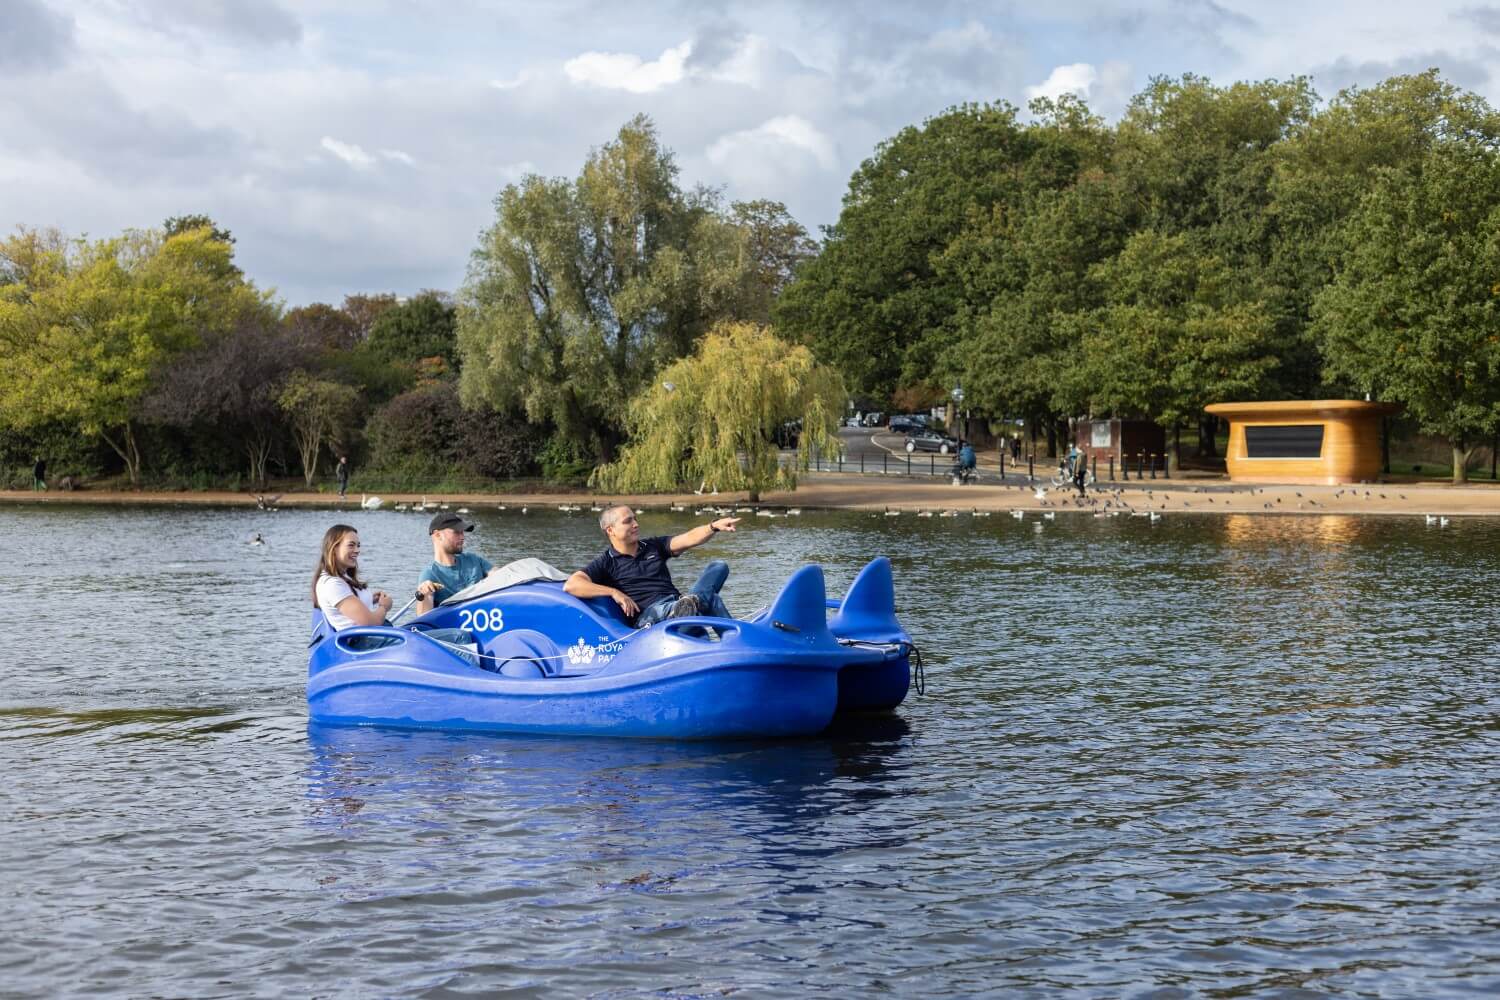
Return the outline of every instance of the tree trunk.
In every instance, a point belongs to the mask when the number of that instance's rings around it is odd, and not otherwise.
[[[121,437],[118,443],[105,431],[100,431],[100,437],[107,442],[125,464],[129,481],[132,487],[138,487],[142,462],[131,423],[127,420],[122,428]]]
[[[1180,470],[1182,465],[1181,438],[1181,422],[1175,422],[1173,426],[1173,449],[1176,468]]]
[[[1216,438],[1218,419],[1215,415],[1209,414],[1199,416],[1198,425],[1199,446],[1198,453],[1200,458],[1217,458]]]
[[[320,420],[309,419],[296,429],[299,454],[303,468],[306,487],[312,488],[316,472],[316,464],[322,438],[322,424]]]
[[[1058,453],[1058,437],[1055,423],[1049,419],[1046,423],[1046,456],[1049,458],[1056,458]]]
[[[264,490],[266,485],[265,470],[272,444],[269,434],[251,432],[244,440],[246,452],[249,460],[251,487],[257,489]]]
[[[1390,417],[1382,417],[1381,428],[1382,473],[1389,475],[1391,471],[1390,452]]]
[[[1452,483],[1458,484],[1467,483],[1467,462],[1472,454],[1473,448],[1468,446],[1461,439],[1452,443],[1453,461]]]

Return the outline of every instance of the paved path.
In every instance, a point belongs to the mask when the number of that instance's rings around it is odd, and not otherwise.
[[[1500,515],[1500,486],[1488,484],[1457,487],[1438,483],[1384,484],[1357,487],[1301,486],[1252,487],[1233,484],[1224,479],[1170,480],[1105,484],[1091,495],[1095,503],[1080,508],[1071,491],[1050,488],[1039,498],[1034,487],[988,483],[957,487],[940,478],[814,473],[805,476],[796,492],[766,494],[762,506],[781,507],[918,511],[955,509],[960,511],[1051,510],[1083,514],[1111,507],[1179,514],[1236,512],[1281,514]],[[518,495],[458,493],[428,495],[429,500],[474,508],[504,504],[511,508],[552,509],[565,503],[588,507],[610,500],[657,508],[676,505],[692,511],[706,505],[748,505],[744,492],[713,497],[691,494],[595,497],[576,493],[549,493]],[[215,492],[55,491],[0,491],[0,502],[42,503],[209,505],[255,506],[253,494]],[[334,510],[359,508],[355,498],[341,504],[334,494],[286,493],[275,502],[281,507],[311,507]],[[385,507],[420,500],[420,494],[384,494]]]

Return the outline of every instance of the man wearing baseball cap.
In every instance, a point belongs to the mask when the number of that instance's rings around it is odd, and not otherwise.
[[[464,552],[467,533],[474,530],[475,525],[457,514],[450,512],[440,512],[430,520],[429,529],[433,547],[433,560],[420,576],[417,592],[421,597],[417,605],[419,614],[432,609],[436,602],[447,598],[494,572],[494,566],[480,555]]]

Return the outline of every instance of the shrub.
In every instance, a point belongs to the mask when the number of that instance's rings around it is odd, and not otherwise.
[[[456,386],[449,381],[411,390],[392,399],[373,416],[368,429],[372,465],[379,470],[399,471],[403,476],[439,478],[458,471],[468,475],[493,479],[515,478],[535,472],[541,433],[522,419],[487,409],[465,410],[459,402]]]

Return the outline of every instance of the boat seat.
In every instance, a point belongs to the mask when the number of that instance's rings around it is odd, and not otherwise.
[[[486,668],[511,678],[538,678],[561,674],[568,657],[555,642],[543,633],[528,629],[517,629],[502,633],[483,651]]]

